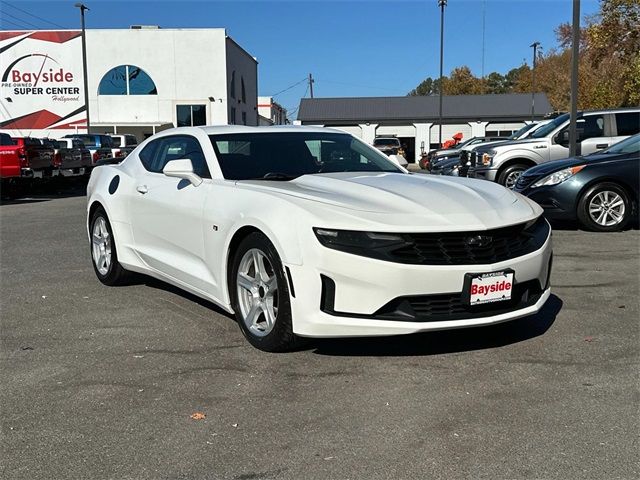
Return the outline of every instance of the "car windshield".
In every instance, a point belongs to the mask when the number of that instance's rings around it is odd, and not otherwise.
[[[532,124],[528,124],[523,127],[508,137],[506,138],[509,140],[513,140],[518,139],[527,132],[537,125],[537,124],[533,123]]]
[[[380,138],[374,140],[374,145],[379,146],[397,146],[400,142],[396,139]]]
[[[564,114],[557,117],[552,121],[546,124],[538,129],[533,133],[531,135],[532,138],[541,138],[546,137],[550,133],[563,124],[570,118],[569,114]]]
[[[602,153],[609,154],[621,154],[640,153],[640,134],[637,134],[613,145],[609,148],[601,152],[596,152],[597,155]]]
[[[306,174],[338,172],[385,172],[404,173],[382,153],[349,135],[336,133],[294,132],[290,133],[243,133],[219,135],[209,135],[224,177],[231,180],[265,179],[274,180],[290,180]]]

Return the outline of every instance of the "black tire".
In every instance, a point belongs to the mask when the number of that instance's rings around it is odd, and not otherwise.
[[[497,181],[500,184],[508,188],[512,189],[515,185],[515,181],[511,182],[514,177],[518,177],[526,170],[531,167],[525,164],[517,163],[508,166],[499,173]],[[509,182],[509,185],[506,184]]]
[[[99,207],[94,212],[91,217],[89,224],[90,246],[90,251],[93,268],[96,275],[100,282],[109,286],[125,285],[130,277],[129,272],[122,267],[118,260],[115,240],[109,220],[106,213],[103,208]],[[111,251],[111,259],[106,272],[101,272],[96,265],[96,260],[94,255],[93,240],[93,235],[95,224],[102,218],[111,241],[110,245]]]
[[[242,332],[251,345],[261,350],[269,352],[280,352],[293,350],[302,344],[304,340],[293,333],[291,308],[288,284],[282,263],[274,246],[264,234],[257,232],[250,234],[241,241],[231,261],[231,267],[228,279],[228,285],[233,309],[238,323]],[[259,250],[269,261],[277,281],[277,291],[275,296],[277,301],[277,312],[273,326],[270,332],[262,336],[257,335],[249,329],[245,323],[239,303],[237,279],[241,262],[246,253],[253,249]]]
[[[620,231],[626,228],[634,215],[634,206],[627,191],[618,184],[611,182],[603,182],[589,188],[581,197],[578,203],[577,210],[577,216],[581,225],[588,230],[602,232],[609,232]],[[624,211],[619,222],[612,225],[604,225],[600,224],[594,219],[590,213],[590,207],[593,202],[598,202],[598,196],[607,192],[617,195],[622,200],[624,207]]]

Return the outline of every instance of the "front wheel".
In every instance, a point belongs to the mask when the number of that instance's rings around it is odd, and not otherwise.
[[[577,215],[580,222],[585,228],[595,231],[608,232],[623,230],[628,224],[631,219],[633,208],[628,194],[623,188],[614,183],[606,182],[591,187],[581,198],[578,204]]]
[[[499,175],[498,179],[498,183],[510,189],[514,188],[518,179],[526,169],[530,168],[526,165],[522,164],[515,164],[509,166],[502,171]]]
[[[106,213],[103,208],[98,208],[91,217],[89,225],[89,230],[91,237],[91,251],[92,261],[95,273],[98,278],[103,284],[111,286],[126,284],[128,273],[119,263],[112,229]]]
[[[229,289],[237,321],[244,335],[253,346],[261,350],[271,352],[292,350],[300,343],[300,339],[293,333],[291,309],[288,286],[281,261],[275,248],[265,235],[257,232],[249,235],[241,242],[233,257],[231,273],[229,277]]]

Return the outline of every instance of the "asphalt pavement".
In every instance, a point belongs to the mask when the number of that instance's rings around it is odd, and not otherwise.
[[[0,208],[1,340],[0,414],[1,430],[0,478],[13,479],[479,479],[634,479],[639,477],[640,232],[634,230],[616,234],[598,234],[572,230],[554,231],[553,295],[539,315],[499,326],[380,339],[320,340],[295,353],[267,354],[254,349],[244,340],[234,320],[213,305],[164,284],[142,277],[131,286],[110,288],[99,283],[93,274],[85,231],[85,200],[81,189],[4,203]]]

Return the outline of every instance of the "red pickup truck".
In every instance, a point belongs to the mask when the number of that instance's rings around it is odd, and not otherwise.
[[[10,179],[31,178],[38,177],[51,176],[53,169],[57,168],[54,150],[51,146],[44,145],[40,140],[28,137],[12,138],[7,133],[0,133],[0,178],[4,182]]]

